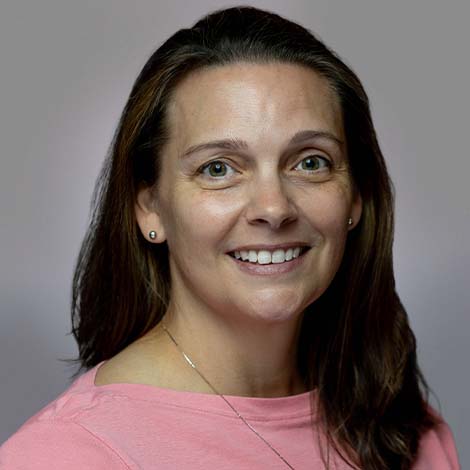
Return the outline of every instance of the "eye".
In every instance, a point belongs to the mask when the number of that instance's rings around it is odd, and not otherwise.
[[[313,155],[305,158],[298,164],[296,168],[300,165],[302,165],[302,170],[312,171],[316,171],[323,168],[331,168],[332,164],[328,159],[319,155]],[[323,166],[320,165],[320,162],[323,162]]]
[[[198,171],[199,174],[203,174],[210,177],[218,178],[226,176],[227,172],[227,168],[232,168],[231,166],[224,162],[219,160],[214,160],[202,166]],[[209,173],[206,172],[208,169]],[[233,173],[233,168],[232,170]]]

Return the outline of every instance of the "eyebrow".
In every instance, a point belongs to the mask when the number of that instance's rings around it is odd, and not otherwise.
[[[237,151],[247,150],[249,147],[248,143],[244,140],[232,138],[222,139],[194,145],[190,147],[181,154],[180,158],[184,159],[192,154],[200,152],[204,150],[219,149]],[[306,141],[317,139],[326,139],[331,141],[340,146],[342,146],[344,142],[336,136],[328,131],[310,130],[304,130],[296,133],[290,140],[287,147],[291,147],[302,143]]]

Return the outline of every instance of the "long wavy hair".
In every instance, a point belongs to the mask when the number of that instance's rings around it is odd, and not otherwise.
[[[112,357],[156,326],[165,314],[169,302],[170,280],[167,243],[152,244],[145,241],[137,225],[134,209],[138,188],[157,186],[160,172],[160,153],[168,138],[166,111],[173,92],[181,79],[197,69],[240,62],[259,63],[292,63],[309,67],[326,80],[339,99],[349,152],[348,156],[353,182],[363,201],[362,217],[355,229],[349,232],[341,265],[329,287],[307,310],[303,317],[298,345],[298,367],[307,388],[318,390],[317,411],[329,451],[331,445],[352,468],[377,469],[409,469],[416,459],[420,437],[439,422],[439,417],[428,406],[429,388],[417,364],[416,341],[405,310],[395,289],[392,253],[394,226],[394,188],[376,137],[366,93],[357,76],[338,56],[307,29],[274,13],[250,7],[235,7],[216,11],[200,19],[193,27],[177,31],[151,55],[136,80],[122,114],[93,194],[90,224],[79,253],[73,279],[71,314],[73,334],[78,344],[79,358],[64,360],[81,365],[73,377]],[[322,457],[327,467],[329,457],[322,450]]]

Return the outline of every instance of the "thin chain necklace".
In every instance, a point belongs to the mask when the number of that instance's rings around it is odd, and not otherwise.
[[[185,359],[189,364],[201,377],[212,389],[214,392],[222,398],[245,424],[262,440],[268,445],[271,449],[290,469],[295,470],[295,468],[287,462],[287,460],[265,439],[242,417],[239,413],[228,401],[224,396],[217,391],[197,368],[196,366],[181,348],[174,338],[161,321],[163,328],[169,336],[173,342],[182,354]]]

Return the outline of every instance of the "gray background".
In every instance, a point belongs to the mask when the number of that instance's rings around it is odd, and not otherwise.
[[[130,1],[14,0],[0,2],[0,219],[0,442],[4,441],[28,418],[67,387],[72,370],[57,358],[74,357],[78,351],[72,336],[65,336],[70,329],[69,306],[72,269],[86,227],[93,186],[134,79],[153,50],[178,28],[189,26],[207,11],[238,3],[219,1],[184,2]],[[270,1],[247,2],[277,12],[310,28],[331,47],[357,72],[369,94],[378,137],[397,191],[396,206],[395,264],[397,287],[418,340],[419,360],[426,377],[439,399],[442,412],[454,432],[463,468],[470,468],[470,452],[466,445],[470,431],[468,346],[470,293],[469,115],[469,8],[458,2],[402,1]]]

